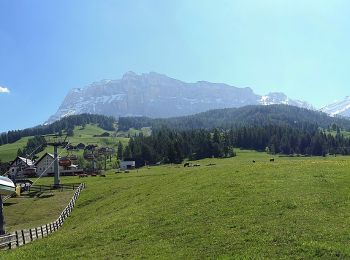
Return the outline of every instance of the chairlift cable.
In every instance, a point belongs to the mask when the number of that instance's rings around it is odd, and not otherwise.
[[[32,185],[38,181],[43,175],[45,172],[46,174],[46,172],[56,160],[55,158],[49,165],[40,175],[32,184]],[[67,145],[63,148],[63,150],[58,154],[57,161],[58,159],[63,152],[64,152],[66,148],[70,143],[68,141]]]

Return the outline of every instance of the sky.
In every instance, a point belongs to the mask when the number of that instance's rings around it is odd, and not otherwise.
[[[174,1],[160,0],[49,0],[0,0],[0,132],[34,126],[42,123],[55,113],[69,90],[103,79],[119,79],[126,71],[133,71],[139,74],[154,71],[188,82],[195,82],[201,80],[226,83],[238,87],[251,87],[257,95],[276,91],[283,92],[291,98],[306,100],[318,108],[350,95],[350,79],[349,75],[350,61],[350,0],[178,0]]]

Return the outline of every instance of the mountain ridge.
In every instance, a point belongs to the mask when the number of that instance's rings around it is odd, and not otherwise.
[[[288,98],[284,93],[274,92],[263,96],[257,94],[249,87],[240,88],[223,83],[213,83],[206,81],[198,81],[193,83],[189,83],[154,72],[139,74],[129,71],[122,76],[122,78],[115,80],[102,80],[91,84],[83,88],[76,88],[71,90],[65,98],[56,113],[48,119],[47,123],[51,123],[64,117],[71,115],[86,113],[99,114],[116,117],[125,116],[145,116],[155,118],[159,117],[163,118],[190,115],[214,109],[237,107],[242,107],[248,105],[257,105],[286,104],[310,109],[314,108],[306,102]]]

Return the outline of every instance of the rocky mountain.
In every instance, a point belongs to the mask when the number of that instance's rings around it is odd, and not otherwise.
[[[321,107],[321,111],[326,113],[332,116],[340,115],[341,116],[350,117],[350,96],[348,96],[343,99],[335,102],[322,108]]]
[[[74,89],[68,93],[58,110],[47,122],[48,124],[66,116],[84,113],[88,113],[108,115],[117,117],[122,116],[136,116],[161,117],[159,118],[189,115],[213,109],[223,108],[240,107],[248,105],[254,105],[287,104],[301,107],[310,108],[311,106],[305,102],[290,99],[282,93],[271,93],[265,96],[256,95],[251,88],[240,88],[220,83],[212,83],[204,81],[200,81],[195,83],[187,83],[154,72],[138,75],[133,72],[127,72],[121,79],[115,80],[103,80],[92,84],[84,88]]]
[[[273,92],[275,93],[270,93],[267,95],[261,97],[260,102],[261,105],[266,105],[283,104],[288,105],[305,108],[310,109],[314,109],[314,107],[310,104],[304,101],[290,99],[283,93],[277,92]]]

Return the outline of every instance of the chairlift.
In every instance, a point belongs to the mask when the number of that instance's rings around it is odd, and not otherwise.
[[[71,161],[68,157],[63,157],[59,159],[59,165],[64,167],[68,167],[71,166],[72,162]]]
[[[69,156],[69,160],[73,161],[77,161],[78,160],[78,156],[74,154],[72,154]]]
[[[95,155],[91,153],[88,153],[84,154],[84,159],[90,161],[94,160],[95,159]]]

